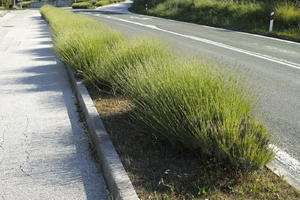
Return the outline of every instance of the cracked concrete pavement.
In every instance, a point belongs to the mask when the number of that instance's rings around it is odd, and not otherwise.
[[[64,66],[58,61],[53,52],[51,39],[47,25],[41,17],[38,10],[26,10],[7,13],[4,19],[0,19],[0,199],[15,200],[66,199],[70,200],[85,199],[91,200],[98,199],[107,199],[106,186],[100,170],[96,166],[89,150],[89,144],[82,125],[79,120],[79,115],[76,109],[76,100],[72,92]]]

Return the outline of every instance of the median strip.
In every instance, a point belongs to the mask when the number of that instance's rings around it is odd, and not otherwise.
[[[214,177],[213,173],[195,182],[187,182],[179,187],[169,187],[173,182],[162,177],[158,180],[154,177],[148,177],[153,185],[152,178],[165,188],[161,195],[155,196],[159,199],[165,195],[173,200],[173,196],[168,196],[170,190],[173,190],[175,199],[190,199],[212,195],[216,188],[222,189],[224,183],[220,178],[229,175],[225,181],[225,189],[222,193],[228,195],[233,191],[233,187],[241,180],[244,184],[241,191],[245,193],[248,188],[244,178],[250,174],[265,173],[261,170],[273,157],[273,151],[269,147],[270,142],[269,137],[262,123],[256,120],[252,112],[252,98],[245,88],[245,83],[237,75],[228,73],[219,66],[201,60],[186,58],[179,58],[173,55],[170,50],[155,39],[144,38],[129,40],[125,38],[118,32],[84,15],[78,15],[49,6],[45,6],[41,10],[43,16],[49,23],[53,34],[55,51],[62,61],[74,69],[77,76],[83,79],[90,89],[103,93],[121,97],[126,101],[118,105],[125,105],[124,111],[130,113],[134,123],[139,123],[151,138],[155,138],[157,143],[164,144],[157,147],[157,152],[168,157],[178,156],[187,168],[190,163],[184,159],[189,154],[195,165],[199,165],[202,170],[187,175],[190,180],[196,176],[204,174],[212,167],[217,174],[219,185],[213,185]],[[284,184],[285,191],[280,190],[279,195],[287,195],[292,198],[297,197],[298,193],[291,188],[277,177],[276,183],[270,183],[268,189],[274,194],[271,184]],[[149,140],[144,136],[135,138],[136,143],[130,143],[132,150],[145,153],[142,139]],[[135,135],[127,129],[118,128],[122,130],[125,137],[118,139],[115,143],[127,143],[127,139]],[[155,158],[148,160],[134,160],[132,167],[138,166],[138,161],[145,164],[155,162]],[[136,179],[131,176],[135,186],[144,185],[145,180]],[[122,149],[118,149],[123,161],[131,162]],[[208,190],[205,185],[201,185],[201,180],[212,181]],[[160,162],[160,168],[150,168],[151,171],[161,172],[164,163]],[[169,174],[170,170],[164,168],[164,174]],[[184,174],[179,174],[178,178],[184,180]],[[270,179],[265,179],[263,174],[264,183],[269,183]],[[179,194],[175,191],[186,191],[185,194]],[[99,118],[98,114],[93,114],[92,118]],[[115,131],[109,132],[114,138]],[[239,179],[235,179],[234,175],[238,175]],[[116,110],[111,105],[111,111]],[[181,166],[174,166],[180,170]],[[253,190],[257,187],[255,182]],[[269,199],[273,198],[267,193]],[[164,148],[168,149],[163,154]],[[260,196],[263,191],[258,191]],[[238,197],[234,195],[231,199]],[[138,196],[143,196],[140,192]],[[93,107],[92,103],[88,104]]]

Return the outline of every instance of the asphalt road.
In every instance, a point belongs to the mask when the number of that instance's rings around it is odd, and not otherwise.
[[[257,109],[261,114],[259,115],[266,124],[275,144],[298,160],[300,160],[300,71],[300,43],[296,43],[267,37],[211,27],[181,22],[148,16],[133,14],[128,12],[129,2],[121,5],[116,5],[92,11],[78,11],[91,15],[100,21],[122,32],[127,36],[131,37],[139,35],[146,35],[161,38],[172,46],[176,52],[194,56],[199,56],[212,61],[217,62],[229,68],[233,71],[237,71],[247,77],[249,84],[249,88],[257,95]]]

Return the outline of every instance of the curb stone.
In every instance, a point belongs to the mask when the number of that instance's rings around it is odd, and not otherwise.
[[[289,173],[288,169],[285,168],[278,160],[274,159],[274,160],[267,164],[266,167],[270,170],[275,174],[278,176],[283,176],[283,180],[284,180],[290,185],[298,191],[300,191],[300,184],[299,180],[298,180],[290,173]]]
[[[274,145],[271,144],[269,147],[271,148],[275,151],[275,155],[274,159],[267,164],[265,166],[275,174],[282,177],[286,182],[300,192],[300,162],[294,158],[290,156],[290,155]]]
[[[76,79],[72,70],[69,66],[66,66],[69,78],[77,99],[85,117],[92,141],[96,148],[96,153],[97,157],[100,161],[104,176],[107,183],[109,189],[112,195],[115,200],[139,200],[139,199],[127,174],[113,145],[108,134],[92,100],[89,94],[87,89],[84,84]]]

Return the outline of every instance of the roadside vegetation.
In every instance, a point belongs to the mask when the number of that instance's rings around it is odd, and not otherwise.
[[[229,177],[234,174],[267,173],[260,169],[273,158],[273,150],[269,148],[270,140],[262,123],[256,120],[252,112],[253,106],[252,96],[248,94],[244,81],[237,76],[229,73],[218,66],[198,59],[184,58],[179,58],[173,54],[171,50],[156,39],[135,38],[131,40],[125,38],[118,32],[85,15],[79,15],[50,6],[43,6],[41,10],[42,15],[49,24],[53,35],[55,50],[60,59],[75,70],[76,74],[102,94],[110,95],[112,100],[121,97],[126,103],[125,107],[130,109],[125,111],[131,114],[132,120],[141,125],[147,134],[141,137],[135,137],[133,133],[115,142],[126,143],[134,146],[128,146],[129,151],[142,151],[145,147],[143,142],[151,144],[155,139],[160,145],[155,151],[159,154],[172,158],[191,167],[196,165],[204,171],[195,171],[189,174],[189,180],[197,173],[209,172],[210,162],[212,169],[220,170],[219,177],[226,176],[229,182],[236,180]],[[173,189],[179,191],[185,186],[193,190],[192,194],[202,198],[210,190],[201,185],[200,182],[186,182]],[[280,191],[292,197],[299,197],[297,193],[281,180],[279,181],[289,189]],[[146,141],[131,144],[126,138],[127,137]],[[157,177],[148,184],[158,184]],[[160,172],[167,169],[152,169]],[[127,155],[120,149],[119,154]],[[211,182],[210,188],[217,187]],[[191,193],[190,189],[186,189],[186,194]],[[149,162],[149,160],[140,160],[140,162]],[[199,186],[199,191],[193,191]],[[189,164],[190,158],[194,162]],[[244,181],[245,188],[248,185]],[[171,195],[166,198],[172,199]],[[115,110],[112,105],[110,109]],[[227,170],[223,171],[225,165]],[[142,185],[149,183],[138,183]],[[122,130],[122,126],[117,128]],[[179,164],[177,168],[182,168]]]
[[[73,9],[89,9],[97,7],[99,7],[111,4],[126,1],[124,0],[102,0],[98,1],[94,0],[77,0],[76,3],[73,3],[72,6]]]
[[[90,2],[80,2],[76,3],[73,3],[72,6],[73,9],[88,9],[95,8],[95,6]]]
[[[233,29],[267,34],[277,36],[293,38],[300,41],[300,0],[287,0],[283,1],[279,0],[201,0],[135,0],[131,10],[139,13],[146,14],[173,19],[201,24]],[[274,30],[272,33],[268,33],[269,21],[269,16],[272,11],[275,11]]]
[[[272,172],[264,168],[260,170],[245,171],[215,160],[211,157],[202,156],[189,151],[171,146],[165,141],[159,140],[151,134],[152,130],[143,123],[130,117],[133,113],[132,104],[122,96],[108,94],[107,91],[100,91],[92,88],[89,89],[95,104],[119,154],[126,170],[141,200],[202,200],[208,199],[211,200],[293,200],[300,199],[300,195],[279,177]]]
[[[0,8],[1,10],[5,9],[9,9],[11,6],[11,2],[8,0],[2,0],[0,3]]]
[[[25,0],[21,2],[17,2],[16,0],[16,6],[17,4],[18,8],[13,8],[13,4],[12,1],[8,0],[4,0],[0,1],[0,11],[3,10],[10,10],[15,9],[28,8],[28,7],[31,3],[31,1],[29,0]]]

